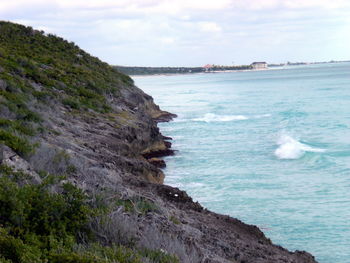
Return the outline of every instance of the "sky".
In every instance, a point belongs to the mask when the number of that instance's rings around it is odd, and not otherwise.
[[[0,0],[0,19],[27,25],[65,38],[72,41],[91,54],[113,65],[142,66],[202,66],[206,64],[229,65],[249,64],[255,61],[264,61],[271,63],[306,61],[350,60],[350,0]]]

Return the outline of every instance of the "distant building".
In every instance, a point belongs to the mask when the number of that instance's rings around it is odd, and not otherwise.
[[[266,69],[268,68],[268,64],[265,62],[255,62],[251,64],[251,65],[253,69]]]
[[[206,65],[202,67],[204,68],[206,72],[211,70],[213,67],[213,65],[209,64]]]

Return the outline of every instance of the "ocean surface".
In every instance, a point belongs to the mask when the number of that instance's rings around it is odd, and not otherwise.
[[[305,250],[313,254],[320,263],[350,263],[350,63],[340,63],[292,67],[272,70],[165,76],[134,77],[137,86],[154,97],[155,101],[163,109],[177,114],[178,118],[173,122],[160,124],[162,133],[173,138],[173,148],[178,150],[175,156],[166,158],[167,165],[165,183],[185,190],[205,207],[216,212],[227,214],[240,219],[247,223],[257,225],[276,244],[282,245],[290,250]]]

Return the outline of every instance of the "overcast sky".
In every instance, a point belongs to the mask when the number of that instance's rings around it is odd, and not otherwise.
[[[90,53],[111,64],[120,65],[159,66],[201,66],[205,64],[249,64],[254,61],[265,61],[272,63],[291,61],[313,61],[350,60],[350,0],[0,0],[0,20],[7,20],[31,26],[63,37],[74,42]]]

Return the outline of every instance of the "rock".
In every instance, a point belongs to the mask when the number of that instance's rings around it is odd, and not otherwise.
[[[171,156],[175,154],[175,151],[171,149],[166,149],[164,150],[154,151],[143,154],[143,155],[146,159],[157,158],[162,157]]]
[[[170,148],[172,143],[161,140],[158,141],[154,142],[154,143],[142,151],[142,155],[147,159],[149,159],[155,157],[162,157],[167,156],[174,155],[174,151],[168,148]]]
[[[5,91],[7,87],[7,84],[5,80],[0,79],[0,90],[1,90]]]
[[[12,150],[12,149],[5,145],[0,144],[0,164],[8,166],[14,169],[15,171],[19,171],[23,172],[29,176],[27,180],[32,183],[37,183],[41,182],[41,178],[40,177],[35,171],[30,163],[21,157]]]
[[[156,113],[152,116],[155,121],[159,123],[160,122],[168,122],[172,120],[178,116],[175,114],[170,113],[165,111],[160,111]]]
[[[165,168],[166,166],[166,164],[164,160],[157,158],[152,158],[148,159],[148,162],[155,166],[159,168]]]
[[[0,143],[0,166],[3,162],[4,154],[3,153],[3,149],[4,145]]]

